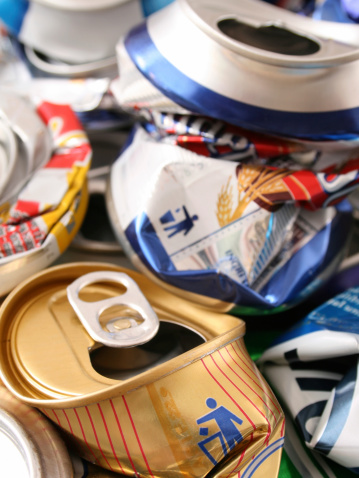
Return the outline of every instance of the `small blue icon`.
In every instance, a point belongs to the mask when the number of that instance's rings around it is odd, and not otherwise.
[[[197,215],[190,216],[185,206],[181,206],[183,207],[175,210],[175,216],[170,210],[165,213],[160,217],[160,221],[162,225],[171,224],[164,228],[165,231],[173,231],[168,235],[168,239],[177,234],[183,231],[186,236],[190,230],[194,227],[194,221],[199,220]],[[181,216],[178,220],[178,216],[181,212]]]
[[[233,449],[237,443],[240,443],[243,439],[242,435],[237,428],[236,423],[240,425],[244,422],[238,417],[226,408],[222,406],[217,407],[217,401],[211,397],[206,400],[207,407],[213,410],[197,420],[197,424],[202,424],[214,419],[219,428],[219,431],[208,437],[209,430],[208,427],[200,427],[199,432],[199,436],[206,436],[206,438],[197,444],[215,466],[217,462],[207,449],[205,445],[217,439],[220,441],[224,456],[228,454]]]

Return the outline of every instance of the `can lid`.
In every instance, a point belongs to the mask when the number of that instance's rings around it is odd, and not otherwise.
[[[248,58],[273,65],[294,67],[333,66],[359,59],[359,34],[357,26],[327,21],[318,21],[294,13],[258,0],[243,0],[239,3],[235,0],[226,0],[220,3],[210,0],[180,0],[179,2],[190,19],[202,30],[218,42],[236,53]]]
[[[235,317],[198,306],[176,296],[156,285],[149,279],[134,271],[103,263],[73,263],[47,269],[24,281],[7,296],[0,310],[0,372],[2,380],[15,396],[32,405],[49,404],[60,407],[65,403],[79,405],[90,400],[104,399],[121,394],[155,381],[163,376],[190,365],[224,344],[243,336],[245,329],[244,322]],[[115,316],[115,323],[124,328],[115,334],[110,330],[103,334],[105,338],[125,339],[125,347],[109,347],[100,343],[88,333],[88,319],[85,328],[77,315],[78,309],[84,305],[81,301],[85,301],[85,308],[81,310],[79,315],[91,314],[97,329],[106,327]],[[139,293],[124,273],[136,282],[150,304],[143,298],[139,306],[133,301],[139,297]],[[154,335],[153,339],[140,346],[128,346],[127,337],[134,343]],[[119,300],[119,290],[123,293],[123,276],[126,289],[130,290],[129,295],[124,294],[125,300]],[[76,313],[69,300],[67,289],[70,285],[70,301],[75,305]],[[175,339],[177,335],[181,336],[180,347]],[[105,367],[110,373],[103,373]]]

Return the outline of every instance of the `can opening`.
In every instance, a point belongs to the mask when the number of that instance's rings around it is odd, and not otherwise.
[[[115,348],[103,346],[93,349],[90,353],[90,357],[91,363],[96,372],[108,378],[120,380],[124,380],[137,375],[180,355],[205,342],[204,338],[196,332],[181,325],[164,321],[160,321],[160,325],[159,330],[154,338],[145,344],[129,348]]]
[[[275,53],[294,56],[301,56],[314,54],[320,50],[320,45],[313,40],[293,32],[277,25],[273,24],[262,25],[257,28],[233,18],[220,20],[217,25],[220,31],[229,37],[235,40],[250,46]]]

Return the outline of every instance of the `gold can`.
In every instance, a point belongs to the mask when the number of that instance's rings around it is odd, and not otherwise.
[[[86,460],[105,469],[128,476],[160,478],[203,477],[209,475],[215,478],[233,476],[250,477],[275,477],[278,473],[284,437],[284,415],[274,395],[249,356],[244,344],[245,324],[240,319],[193,304],[164,290],[139,273],[108,264],[96,263],[74,263],[50,268],[23,282],[6,299],[0,308],[0,373],[5,385],[22,401],[39,409],[63,430],[70,447]]]

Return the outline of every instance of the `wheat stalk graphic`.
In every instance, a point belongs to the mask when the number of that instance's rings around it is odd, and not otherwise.
[[[217,210],[216,214],[219,225],[222,227],[231,222],[232,213],[233,205],[233,190],[230,184],[231,177],[229,177],[226,184],[222,186],[220,192],[218,196],[217,205]]]
[[[231,176],[228,179],[226,185],[222,186],[217,201],[217,210],[216,214],[219,225],[222,227],[240,218],[250,202],[255,200],[262,207],[269,209],[273,208],[275,203],[267,197],[271,194],[276,193],[289,192],[283,180],[283,178],[290,174],[289,170],[281,169],[271,169],[250,165],[242,165],[237,168],[237,179],[238,201],[236,208],[232,212],[233,206],[233,189],[230,183]]]

